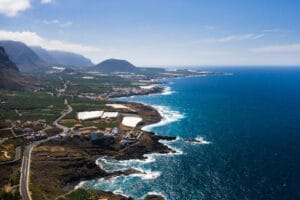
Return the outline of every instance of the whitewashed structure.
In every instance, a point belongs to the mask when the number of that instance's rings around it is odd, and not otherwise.
[[[101,116],[102,116],[104,112],[102,111],[88,111],[84,112],[79,112],[77,113],[77,117],[79,120],[83,120],[94,119],[101,118]]]
[[[119,114],[118,112],[104,112],[101,117],[103,119],[112,118],[116,118],[120,115]]]
[[[77,118],[80,120],[99,119],[117,118],[119,117],[119,112],[112,112],[96,111],[87,111],[85,112],[78,112],[77,114]]]
[[[140,123],[142,120],[142,118],[138,117],[131,116],[127,116],[123,118],[122,123],[124,125],[128,127],[136,127],[138,123]]]

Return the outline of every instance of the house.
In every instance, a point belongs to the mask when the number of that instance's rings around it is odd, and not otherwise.
[[[119,133],[119,129],[116,127],[114,127],[111,132],[112,135],[117,136]]]
[[[24,128],[23,131],[24,134],[28,135],[33,133],[35,131],[33,129],[29,128]]]

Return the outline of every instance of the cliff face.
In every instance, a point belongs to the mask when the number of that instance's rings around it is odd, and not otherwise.
[[[8,41],[0,41],[0,46],[2,46],[5,50],[6,54],[9,56],[10,60],[14,62],[18,67],[21,72],[26,72],[30,73],[33,72],[46,71],[49,67],[47,63],[40,59],[38,55],[33,51],[25,44],[21,42],[13,41]]]
[[[11,69],[17,71],[18,71],[18,69],[16,65],[10,60],[3,47],[0,47],[0,70],[5,69]]]
[[[27,88],[32,88],[36,87],[35,82],[36,81],[33,81],[28,77],[23,76],[19,71],[18,68],[15,63],[11,61],[6,52],[4,48],[0,46],[0,89],[11,90],[19,90],[29,87]]]

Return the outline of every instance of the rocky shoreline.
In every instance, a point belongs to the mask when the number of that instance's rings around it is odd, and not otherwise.
[[[99,157],[105,156],[109,156],[115,159],[120,160],[140,159],[142,160],[146,159],[145,154],[158,153],[174,153],[176,152],[160,142],[160,140],[175,140],[177,137],[162,136],[156,135],[151,132],[143,132],[142,138],[136,143],[129,145],[122,149],[114,145],[109,146],[93,145],[90,142],[83,139],[78,139],[68,138],[62,141],[49,141],[34,148],[32,154],[31,177],[32,183],[30,189],[33,194],[33,199],[52,199],[73,190],[73,188],[81,182],[101,178],[109,178],[114,176],[127,175],[134,173],[143,173],[136,170],[131,169],[123,171],[118,171],[110,173],[100,168],[95,162]],[[150,106],[139,103],[134,103],[130,102],[125,104],[134,108],[140,115],[145,116],[144,118],[145,123],[140,126],[139,129],[146,125],[158,123],[162,118],[157,110]],[[108,192],[102,191],[101,196],[110,199],[133,199]],[[145,199],[158,199],[150,196]],[[49,185],[49,182],[58,184],[56,185]],[[52,170],[42,170],[46,168],[51,169]],[[47,177],[47,179],[41,178],[39,177]],[[44,190],[41,192],[35,192],[40,190]]]

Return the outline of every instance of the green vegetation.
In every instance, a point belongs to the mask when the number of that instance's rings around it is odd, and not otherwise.
[[[24,143],[23,139],[19,138],[11,138],[5,141],[5,142],[1,144],[0,149],[0,162],[6,161],[13,160],[15,156],[15,148],[24,144]],[[10,155],[10,158],[7,158],[4,153],[5,151],[9,157]]]
[[[93,200],[104,199],[115,200],[128,199],[119,195],[115,195],[110,192],[106,192],[98,190],[87,190],[80,188],[78,189],[73,191],[67,194],[61,196],[56,199],[59,200]]]
[[[110,109],[104,105],[108,102],[104,101],[95,101],[86,99],[74,98],[69,98],[68,100],[70,104],[73,108],[73,111],[62,120],[60,121],[60,125],[61,124],[68,127],[72,127],[76,124],[80,124],[84,127],[93,126],[99,127],[97,128],[102,129],[109,127],[112,128],[118,126],[118,124],[117,120],[91,120],[81,121],[77,120],[77,112],[87,111],[98,110],[105,110]]]
[[[57,200],[90,200],[92,195],[87,191],[83,189],[77,189],[79,190],[72,191],[72,192],[65,195],[61,197],[57,198]]]
[[[63,88],[63,82],[61,76],[59,76],[56,74],[39,74],[38,79],[42,82],[45,87],[46,91],[53,92],[53,93],[55,92],[57,88]]]
[[[69,105],[70,104],[73,108],[73,110],[75,113],[71,113],[67,116],[64,118],[66,119],[72,116],[71,118],[77,117],[76,116],[77,111],[78,112],[85,111],[99,110],[103,110],[106,106],[104,105],[108,102],[104,101],[95,101],[86,99],[74,98],[68,98]],[[73,114],[73,116],[71,115]]]
[[[68,92],[73,93],[96,93],[100,94],[101,93],[105,93],[111,91],[113,87],[131,87],[132,85],[131,81],[126,79],[114,76],[95,76],[92,74],[88,74],[84,73],[86,74],[70,75],[64,75],[63,78],[64,80],[68,80],[73,84],[68,87]],[[83,79],[84,76],[91,76],[96,77],[93,79]]]
[[[106,128],[111,128],[116,127],[118,126],[118,122],[115,120],[108,121],[102,120],[93,120],[79,121],[75,119],[71,121],[63,120],[59,123],[67,127],[72,127],[76,124],[80,124],[84,127],[96,126],[98,128],[102,130]]]
[[[20,170],[21,162],[19,162],[13,165],[2,165],[0,168],[0,172],[1,176],[0,181],[0,199],[20,199],[19,196],[18,192],[19,188],[16,185],[20,184],[19,183],[20,175]],[[14,187],[16,191],[14,192],[13,193],[14,189],[12,189],[12,186],[16,186],[17,187]]]
[[[1,91],[0,94],[0,99],[6,102],[1,104],[0,105],[0,121],[11,119],[9,120],[20,120],[24,121],[29,120],[34,120],[43,119],[47,121],[45,122],[52,123],[59,115],[62,110],[66,109],[63,98],[59,98],[48,94],[43,92],[34,93],[32,92],[5,92]]]
[[[0,138],[8,138],[13,137],[13,135],[10,129],[6,129],[4,130],[0,130]]]
[[[46,129],[45,132],[47,133],[48,137],[50,137],[58,134],[62,132],[62,130],[56,127],[52,127],[54,128]]]
[[[20,200],[21,198],[21,197],[18,190],[17,190],[14,192],[9,191],[9,192],[4,190],[0,190],[0,199],[3,200]]]

